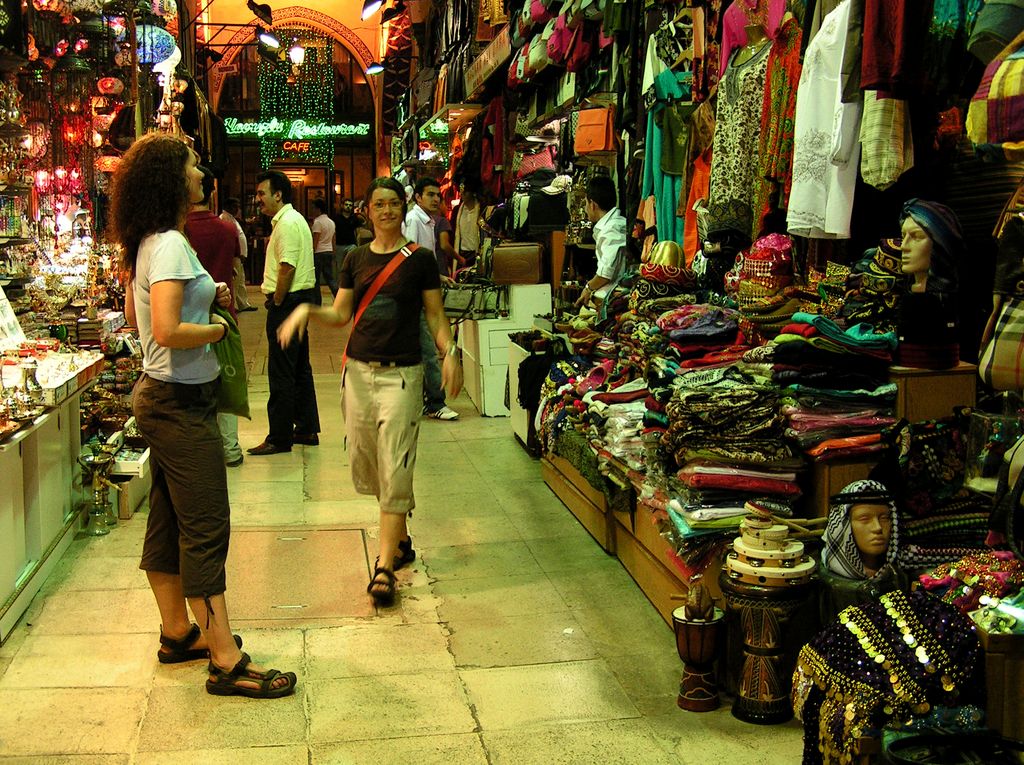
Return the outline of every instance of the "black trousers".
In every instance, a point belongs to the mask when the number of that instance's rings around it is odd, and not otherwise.
[[[307,333],[301,341],[294,337],[287,348],[282,348],[277,337],[278,328],[297,306],[303,303],[317,304],[317,288],[290,292],[280,306],[275,306],[271,295],[266,302],[267,313],[266,328],[268,344],[268,376],[270,392],[267,408],[269,423],[268,442],[280,446],[292,446],[294,433],[305,435],[319,433],[320,425],[312,371],[309,359],[309,342]]]

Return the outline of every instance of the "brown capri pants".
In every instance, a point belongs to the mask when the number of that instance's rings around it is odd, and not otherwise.
[[[152,484],[149,501],[150,509],[140,569],[181,576],[184,595],[189,598],[215,596],[226,590],[225,568],[230,532],[230,513],[223,445],[216,417],[216,394],[219,381],[201,384],[168,383],[143,375],[136,385],[133,396],[133,410],[138,426],[151,448]]]
[[[342,383],[342,407],[345,420],[352,479],[358,493],[377,496],[382,513],[406,514],[414,510],[413,479],[422,406],[423,373],[421,365],[411,366],[385,367],[348,359]]]

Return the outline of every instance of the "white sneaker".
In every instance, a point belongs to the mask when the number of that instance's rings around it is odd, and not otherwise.
[[[439,420],[450,421],[458,419],[459,415],[458,413],[450,408],[446,405],[435,411],[426,412],[428,416]]]

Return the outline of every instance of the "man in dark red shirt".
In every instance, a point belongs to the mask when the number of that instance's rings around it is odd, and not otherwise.
[[[215,180],[211,171],[203,166],[198,168],[203,174],[203,199],[194,205],[185,222],[185,235],[196,252],[200,262],[216,282],[225,282],[231,289],[234,283],[233,272],[235,258],[240,258],[240,248],[236,230],[212,212],[210,206]],[[227,467],[236,467],[242,465],[243,457],[238,440],[238,428],[237,415],[218,413],[218,420],[223,440]],[[234,294],[228,308],[236,316]]]

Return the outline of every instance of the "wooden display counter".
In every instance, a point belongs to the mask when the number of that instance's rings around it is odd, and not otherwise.
[[[613,517],[603,493],[592,487],[573,465],[566,459],[552,453],[541,458],[541,470],[544,481],[608,554],[614,554],[616,539]]]
[[[1024,706],[1020,702],[1020,693],[1024,685],[1024,635],[1014,634],[989,634],[979,626],[978,633],[985,657],[986,691],[986,725],[1003,736],[1015,739],[1024,739]]]

